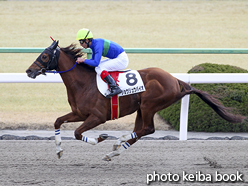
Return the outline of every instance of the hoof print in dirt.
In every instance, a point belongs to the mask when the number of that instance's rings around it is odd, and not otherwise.
[[[207,161],[210,166],[210,167],[217,168],[221,168],[223,167],[214,160],[212,160],[206,157],[204,157],[204,160]]]

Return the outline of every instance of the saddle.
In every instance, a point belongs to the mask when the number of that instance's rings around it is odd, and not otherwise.
[[[110,119],[118,119],[119,117],[119,97],[138,93],[143,92],[146,90],[142,79],[138,71],[136,70],[128,70],[126,71],[119,71],[109,72],[109,73],[113,78],[122,91],[123,92],[117,95],[116,95],[111,98],[111,108],[112,118]],[[97,85],[98,89],[102,95],[106,97],[106,95],[108,95],[110,90],[107,83],[103,81],[101,77],[98,75],[96,75]]]

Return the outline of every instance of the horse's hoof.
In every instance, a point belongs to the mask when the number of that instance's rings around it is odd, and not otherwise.
[[[61,151],[57,153],[58,159],[60,159],[61,158],[63,154],[63,150],[61,150]]]
[[[113,145],[113,151],[119,150],[118,149],[122,146],[120,145]]]
[[[108,138],[109,137],[108,134],[101,134],[99,137],[104,140]]]
[[[111,158],[110,157],[106,155],[102,160],[107,161],[111,161]]]

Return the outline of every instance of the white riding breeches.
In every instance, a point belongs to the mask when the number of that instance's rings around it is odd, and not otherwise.
[[[108,72],[122,70],[126,68],[128,66],[129,60],[127,55],[126,52],[123,52],[116,57],[118,58],[111,59],[107,59],[100,61],[100,64],[96,67],[95,68],[96,73],[99,75],[101,75],[102,71],[104,71],[104,70]]]

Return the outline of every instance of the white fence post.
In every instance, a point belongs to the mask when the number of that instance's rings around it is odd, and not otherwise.
[[[190,95],[187,95],[183,97],[181,101],[180,119],[180,129],[179,140],[187,140],[188,123],[188,117],[189,101]]]

